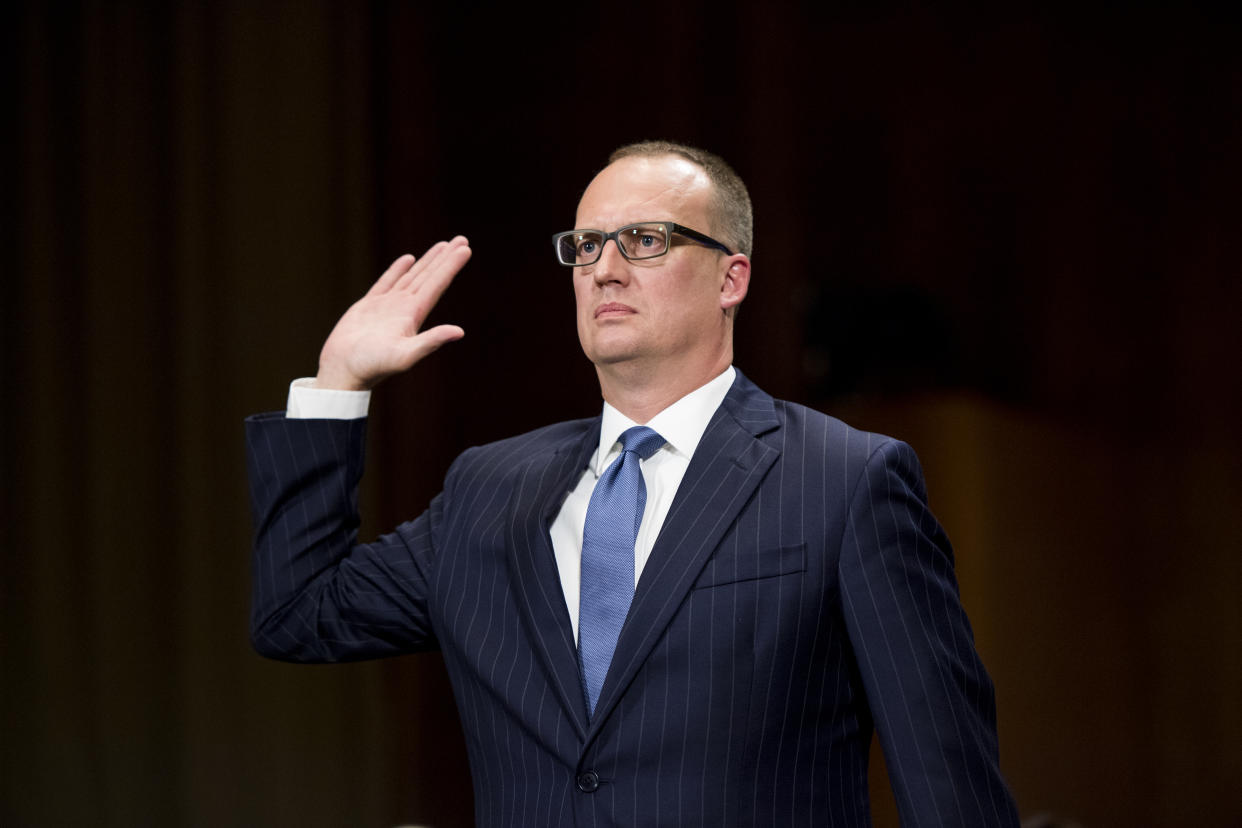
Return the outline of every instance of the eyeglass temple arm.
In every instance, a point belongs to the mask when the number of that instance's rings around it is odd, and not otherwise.
[[[721,250],[728,255],[733,255],[733,251],[729,249],[726,245],[704,234],[676,223],[672,223],[674,231],[681,235],[688,237],[706,246]]]

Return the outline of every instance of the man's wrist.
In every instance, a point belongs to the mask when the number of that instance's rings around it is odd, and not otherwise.
[[[351,374],[339,371],[335,371],[330,368],[325,369],[321,364],[320,370],[314,380],[314,387],[326,390],[353,391],[369,391],[370,387]]]

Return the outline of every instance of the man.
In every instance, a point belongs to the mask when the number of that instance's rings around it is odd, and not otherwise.
[[[289,414],[253,417],[247,428],[257,528],[253,641],[263,655],[299,661],[346,660],[441,648],[454,689],[474,773],[477,822],[482,826],[869,825],[867,763],[873,725],[878,730],[904,825],[1017,825],[1015,809],[998,769],[992,690],[959,601],[948,541],[926,506],[921,471],[909,447],[764,394],[732,367],[732,320],[750,282],[751,206],[740,179],[714,155],[681,145],[647,143],[620,149],[590,184],[577,207],[576,230],[555,237],[560,262],[572,268],[580,344],[597,371],[605,406],[601,417],[558,424],[463,453],[452,465],[441,493],[422,516],[371,544],[354,546],[364,420],[319,418],[363,414],[366,390],[463,334],[455,325],[419,330],[429,311],[471,253],[464,238],[434,246],[420,261],[402,256],[342,318],[324,345],[314,387],[292,389]]]

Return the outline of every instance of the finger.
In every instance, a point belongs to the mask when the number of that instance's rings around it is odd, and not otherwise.
[[[410,270],[415,263],[415,257],[410,254],[403,254],[394,261],[372,286],[367,295],[379,294],[388,291],[399,278]]]
[[[394,283],[393,290],[408,290],[422,272],[433,265],[457,239],[451,242],[441,241],[436,243],[425,252],[421,258]]]
[[[416,281],[411,288],[428,312],[439,300],[445,290],[472,256],[472,251],[463,237],[462,243],[451,247],[419,274]]]
[[[404,368],[408,368],[449,342],[461,339],[464,335],[464,330],[458,326],[445,324],[434,327],[420,333],[407,341],[403,360]]]
[[[468,248],[469,242],[465,237],[460,235],[447,242],[440,243],[444,246],[437,245],[434,253],[429,252],[401,281],[399,289],[417,293],[420,289],[419,285],[428,272],[432,272],[445,265],[446,261],[451,260],[454,254],[464,247]],[[460,268],[464,261],[453,264],[456,268]]]

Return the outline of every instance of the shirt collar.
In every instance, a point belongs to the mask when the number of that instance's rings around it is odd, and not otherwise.
[[[726,370],[712,380],[681,398],[652,418],[646,425],[659,433],[668,443],[661,451],[672,451],[688,460],[693,454],[711,418],[727,394],[736,376],[736,370],[730,365]],[[599,446],[589,466],[598,478],[616,454],[620,452],[619,436],[637,424],[605,401],[603,408]]]

